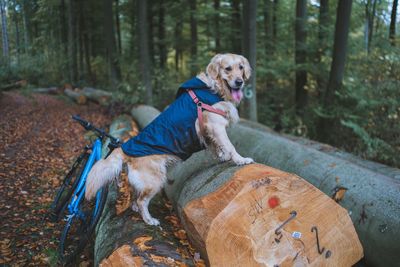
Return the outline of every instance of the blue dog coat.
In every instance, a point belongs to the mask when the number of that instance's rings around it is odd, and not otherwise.
[[[205,148],[201,144],[196,132],[195,123],[198,116],[197,111],[197,106],[187,92],[188,89],[192,89],[201,102],[211,105],[224,100],[220,96],[214,93],[199,78],[193,78],[180,86],[176,96],[176,100],[163,112],[146,127],[136,136],[130,139],[122,145],[122,149],[125,154],[136,157],[160,154],[170,154],[175,155],[184,160],[188,158],[194,153]]]

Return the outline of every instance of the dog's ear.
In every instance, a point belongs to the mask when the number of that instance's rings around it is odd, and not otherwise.
[[[243,56],[241,56],[243,67],[244,65],[244,69],[243,78],[244,80],[248,80],[250,78],[251,74],[252,71],[248,60]]]
[[[206,72],[208,76],[215,80],[218,78],[220,70],[221,59],[222,55],[220,54],[216,54],[211,60],[206,69]]]

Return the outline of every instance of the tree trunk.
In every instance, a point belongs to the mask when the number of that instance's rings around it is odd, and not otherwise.
[[[264,7],[264,17],[265,37],[265,46],[266,54],[270,59],[270,57],[273,53],[273,22],[273,15],[272,17],[273,9],[273,1],[271,0],[265,0]]]
[[[120,20],[120,15],[119,4],[119,0],[115,0],[115,17],[116,23],[117,41],[117,51],[119,55],[122,54],[122,44],[121,37]]]
[[[365,33],[364,31],[365,37],[365,44],[367,53],[370,53],[370,49],[372,41],[373,34],[374,28],[374,23],[376,12],[376,8],[377,0],[368,0],[365,4]],[[371,8],[371,4],[372,6],[372,11]]]
[[[104,16],[104,30],[106,42],[106,52],[108,64],[109,71],[112,85],[115,90],[121,80],[121,74],[117,50],[115,39],[115,34],[113,17],[113,0],[103,0]]]
[[[151,69],[150,63],[149,46],[148,38],[147,11],[147,0],[138,0],[138,9],[137,7],[138,15],[138,21],[137,26],[138,24],[139,42],[139,68],[141,76],[141,80],[145,90],[145,94],[144,99],[146,104],[151,104],[153,101],[153,97],[151,79],[150,69]]]
[[[69,72],[70,76],[69,78],[71,83],[76,83],[78,75],[77,66],[77,48],[75,39],[77,35],[76,26],[76,7],[75,9],[76,4],[75,0],[69,0],[68,3],[69,3],[68,10],[68,42]]]
[[[151,213],[159,218],[163,229],[145,224],[137,213],[132,212],[130,208],[131,196],[125,172],[122,175],[122,186],[119,190],[115,184],[110,185],[109,192],[105,208],[96,229],[95,250],[94,256],[95,266],[162,266],[166,265],[171,266],[183,266],[194,265],[194,262],[187,249],[175,235],[185,233],[176,229],[176,217],[172,215],[163,198],[158,196],[152,202],[150,206]],[[113,120],[110,129],[110,134],[125,141],[133,135],[137,134],[137,129],[132,125],[133,123],[129,116],[121,116]]]
[[[23,3],[23,7],[22,14],[23,18],[24,34],[24,49],[25,53],[28,53],[29,48],[30,44],[29,35],[29,14],[28,10],[29,10],[27,3],[27,0],[25,0],[21,3]],[[63,43],[65,47],[65,56],[67,53],[67,48],[66,44],[67,42],[67,38],[65,38],[64,42]],[[63,24],[61,25],[65,25],[65,16],[63,11],[63,14],[64,16],[62,22]],[[65,28],[64,35],[66,36],[66,31],[67,33],[66,26]],[[65,10],[65,6],[64,4],[63,10]],[[62,0],[62,3],[64,3],[64,0]]]
[[[5,11],[6,4],[4,0],[0,0],[0,12],[2,28],[2,42],[3,56],[6,63],[8,66],[9,60],[9,44],[8,35],[7,24],[7,20],[6,9]]]
[[[307,32],[306,28],[307,14],[307,0],[297,0],[296,5],[295,35],[295,53],[296,75],[296,80],[295,84],[296,92],[295,96],[296,100],[296,113],[301,116],[304,116],[304,111],[307,105],[308,101],[308,93],[305,87],[307,83],[307,72],[304,65],[306,64],[307,54],[307,47],[306,38]]]
[[[175,70],[178,71],[179,71],[179,59],[181,58],[182,50],[182,43],[181,45],[182,39],[182,31],[183,25],[182,18],[178,16],[177,21],[175,26],[174,35],[174,39],[175,57]]]
[[[278,14],[278,8],[279,2],[278,0],[274,0],[273,9],[273,17],[272,21],[273,29],[273,42],[275,46],[277,45],[278,27],[278,18],[277,20]]]
[[[15,30],[15,41],[17,57],[17,65],[19,65],[20,59],[21,50],[20,39],[19,21],[18,17],[18,13],[16,12],[14,12],[14,16]],[[14,3],[15,5],[15,0]]]
[[[245,89],[245,95],[241,109],[241,113],[242,117],[247,118],[253,121],[257,121],[257,107],[256,84],[256,34],[257,0],[248,0],[243,3],[243,55],[248,59],[253,71],[249,81]]]
[[[160,58],[159,65],[160,69],[162,70],[165,68],[167,60],[166,37],[165,30],[165,5],[164,0],[160,0],[159,2],[158,19],[158,42]]]
[[[335,29],[334,43],[331,67],[328,84],[323,101],[323,109],[329,113],[333,105],[336,91],[340,91],[342,84],[344,73],[345,64],[347,48],[347,42],[350,23],[352,0],[339,0],[337,9],[337,13]],[[329,136],[332,132],[332,128],[334,123],[331,118],[320,118],[317,129],[319,140],[326,142],[329,141]]]
[[[309,182],[334,199],[343,207],[347,209],[359,236],[364,249],[365,261],[369,266],[396,266],[400,260],[398,240],[400,239],[400,215],[400,199],[398,195],[400,188],[400,170],[377,163],[364,160],[340,151],[330,146],[305,139],[292,136],[277,134],[267,127],[257,123],[243,120],[238,124],[232,127],[228,132],[229,137],[237,150],[241,155],[251,157],[256,161],[303,177]],[[181,183],[198,183],[195,188],[202,190],[209,188],[215,180],[224,175],[224,167],[214,164],[210,171],[209,166],[212,157],[207,153],[201,151],[190,158],[179,167],[180,171],[172,171],[168,176],[175,179],[173,185],[167,187],[167,195],[171,196],[172,188],[179,188]],[[152,108],[140,105],[132,115],[135,119],[142,118],[136,122],[143,128],[159,114]],[[208,185],[202,186],[203,178],[193,177],[204,171],[214,175],[209,181]],[[182,195],[179,199],[173,198],[173,202],[191,198],[195,194],[182,192],[177,189],[174,194]],[[178,205],[177,209],[180,214],[184,208]],[[222,202],[222,197],[217,199]],[[226,179],[231,176],[226,175]],[[332,251],[332,255],[336,252]]]
[[[395,46],[396,40],[395,42],[396,28],[396,20],[397,12],[398,0],[393,0],[393,4],[392,7],[390,24],[389,33],[389,39],[392,46]]]
[[[232,27],[230,30],[232,36],[230,40],[232,40],[231,44],[233,53],[240,54],[242,53],[242,48],[241,43],[242,45],[241,34],[241,27],[242,29],[241,20],[241,14],[240,5],[241,1],[239,0],[232,0],[232,9],[231,23]]]
[[[148,32],[148,42],[149,52],[150,64],[151,66],[155,66],[155,49],[154,45],[155,45],[154,39],[155,33],[154,35],[155,28],[154,17],[156,17],[153,7],[155,0],[147,0],[147,17],[148,23],[147,21],[148,27],[147,26]]]
[[[317,71],[318,71],[317,76],[317,90],[321,99],[323,95],[323,88],[326,88],[325,77],[328,75],[325,73],[325,69],[321,66],[321,62],[322,56],[326,55],[327,47],[327,42],[329,22],[329,0],[320,0],[319,20],[318,41],[318,49],[316,55],[316,63],[320,66]]]
[[[190,23],[191,33],[190,48],[191,60],[190,64],[191,76],[195,76],[198,70],[197,69],[197,21],[196,17],[197,1],[195,0],[191,0],[189,1],[190,11]]]
[[[220,8],[220,0],[214,0],[213,4],[214,10],[214,27],[215,31],[214,35],[215,39],[215,51],[218,53],[222,52],[221,51],[221,47],[220,28],[219,24],[220,20],[219,18]]]

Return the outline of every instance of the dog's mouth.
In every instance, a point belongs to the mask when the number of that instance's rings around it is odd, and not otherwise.
[[[240,103],[242,98],[243,98],[243,93],[241,89],[243,88],[241,86],[237,87],[231,87],[228,82],[229,81],[224,80],[226,85],[229,89],[232,97],[233,99],[236,103]]]

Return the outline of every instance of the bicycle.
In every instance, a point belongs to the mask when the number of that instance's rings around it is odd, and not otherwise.
[[[85,147],[83,151],[74,162],[70,170],[66,175],[60,187],[57,191],[55,198],[51,206],[50,218],[54,221],[58,221],[63,217],[66,224],[60,238],[59,251],[59,258],[61,262],[67,264],[73,261],[82,251],[91,237],[92,234],[104,208],[109,188],[105,187],[97,192],[96,197],[93,201],[88,201],[84,198],[85,192],[85,185],[86,179],[91,169],[95,162],[101,159],[102,144],[105,138],[109,138],[110,141],[108,145],[109,151],[106,157],[116,148],[121,144],[119,139],[115,138],[76,115],[71,117],[79,123],[88,131],[93,131],[97,137],[95,141]]]

